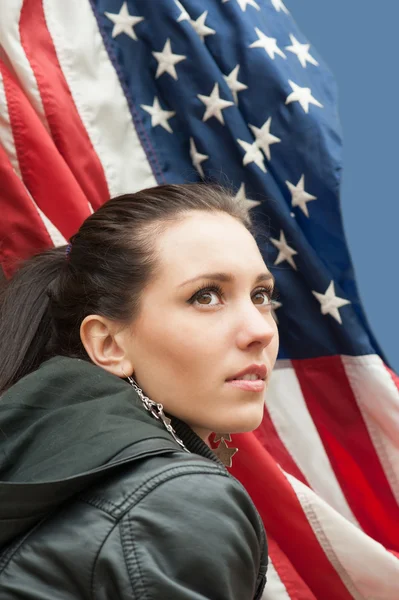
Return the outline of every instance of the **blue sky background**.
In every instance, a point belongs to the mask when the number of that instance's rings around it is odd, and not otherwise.
[[[399,3],[394,0],[376,2],[361,0],[285,0],[285,4],[304,35],[316,50],[333,73],[338,84],[339,108],[344,144],[341,205],[347,240],[356,273],[359,292],[370,325],[391,366],[399,373],[399,293],[398,254],[399,200],[399,79],[397,29],[399,14]]]

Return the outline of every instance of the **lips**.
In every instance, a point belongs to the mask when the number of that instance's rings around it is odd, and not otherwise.
[[[258,379],[265,380],[267,374],[267,370],[266,366],[262,364],[258,365],[259,364],[254,364],[249,366],[243,370],[237,373],[233,376],[227,379],[227,381],[240,380],[244,376],[249,374],[256,375]]]

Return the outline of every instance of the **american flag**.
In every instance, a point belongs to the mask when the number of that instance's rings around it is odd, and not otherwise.
[[[87,216],[111,196],[159,184],[195,181],[203,177],[233,186],[263,229],[258,245],[275,276],[280,297],[275,309],[281,336],[280,356],[265,401],[265,418],[255,433],[235,435],[229,444],[241,449],[234,458],[233,474],[243,482],[261,513],[269,537],[270,563],[264,600],[344,600],[348,599],[395,600],[399,597],[399,379],[387,366],[369,328],[359,300],[340,215],[341,142],[334,80],[314,48],[307,43],[281,0],[2,0],[0,7],[0,254],[5,274],[10,276],[16,257],[28,257],[39,249],[65,243]]]

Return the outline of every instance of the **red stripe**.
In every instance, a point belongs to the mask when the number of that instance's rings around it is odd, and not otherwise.
[[[20,35],[22,45],[33,70],[38,86],[47,119],[55,145],[76,179],[87,199],[95,210],[109,198],[109,192],[102,165],[94,149],[75,105],[58,60],[53,42],[46,25],[44,12],[41,0],[24,0],[20,18]]]
[[[280,579],[284,585],[290,598],[293,600],[318,600],[303,580],[299,575],[273,538],[269,534],[268,539],[269,555],[273,563],[273,565]]]
[[[325,554],[308,521],[293,489],[275,461],[256,438],[252,432],[248,434],[237,434],[233,436],[234,443],[239,449],[233,460],[232,474],[243,484],[251,496],[263,520],[266,530],[276,541],[281,549],[317,598],[326,598],[326,589],[330,600],[351,600],[351,596]]]
[[[51,138],[16,81],[2,61],[0,59],[0,71],[3,77],[3,82],[15,146],[22,176],[25,185],[42,211],[63,235],[67,239],[77,231],[83,221],[90,213],[86,197],[67,165],[57,150]]]
[[[0,211],[1,215],[0,224],[0,261],[6,276],[10,278],[18,261],[29,257],[34,253],[51,246],[52,242],[38,213],[22,182],[16,174],[10,163],[6,153],[0,144]]]
[[[265,406],[263,419],[259,428],[254,431],[254,434],[265,449],[273,456],[276,461],[284,470],[309,487],[310,486],[305,477],[296,464],[281,440],[279,436],[266,406]]]
[[[355,516],[366,533],[387,547],[397,550],[399,546],[399,508],[379,460],[348,380],[340,357],[325,357],[316,359],[292,361],[307,405],[342,490]]]

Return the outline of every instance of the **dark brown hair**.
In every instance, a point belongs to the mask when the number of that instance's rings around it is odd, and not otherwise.
[[[80,325],[88,314],[98,314],[120,322],[127,322],[136,316],[139,309],[141,293],[148,281],[155,275],[157,266],[156,241],[158,235],[171,223],[182,218],[190,211],[206,211],[227,213],[238,220],[251,232],[251,226],[246,207],[229,192],[218,186],[206,184],[182,184],[178,185],[164,185],[117,197],[110,200],[85,220],[79,230],[71,239],[71,248],[67,254],[65,246],[46,251],[23,263],[10,281],[4,283],[0,298],[0,393],[37,367],[45,360],[58,354],[73,357],[88,359],[80,337]]]

